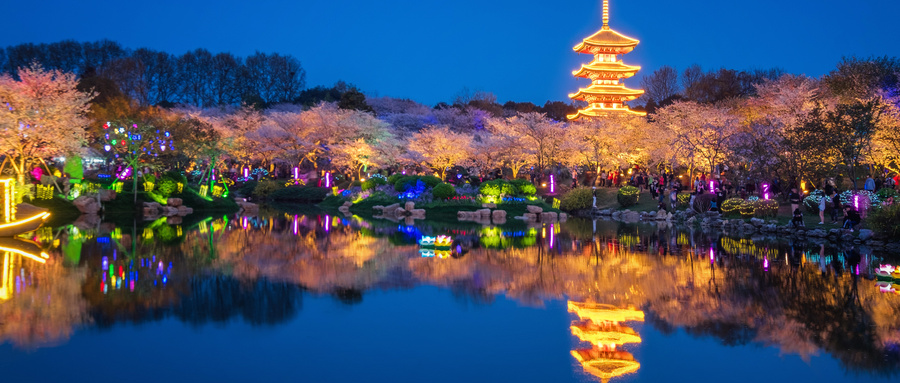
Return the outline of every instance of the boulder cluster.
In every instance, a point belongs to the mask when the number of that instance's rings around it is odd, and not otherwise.
[[[425,220],[425,209],[415,209],[415,202],[409,201],[402,206],[398,203],[393,204],[386,206],[374,206],[373,209],[380,214],[374,215],[374,218],[381,219],[386,219],[397,222],[401,220],[411,221],[416,220]],[[349,202],[345,202],[344,206],[340,207],[339,210],[347,216],[349,213],[349,206],[353,204]]]
[[[528,205],[527,207],[527,213],[523,214],[523,216],[518,216],[514,218],[523,220],[529,223],[535,223],[537,222],[546,223],[565,222],[568,217],[566,213],[544,212],[542,208],[538,206]]]
[[[169,198],[166,202],[166,206],[156,202],[143,202],[143,214],[144,220],[155,220],[161,217],[182,217],[193,213],[193,209],[183,205],[183,201],[179,198]]]
[[[790,224],[779,224],[777,220],[767,220],[759,218],[743,219],[726,219],[718,212],[698,213],[690,210],[673,213],[668,213],[664,210],[655,213],[651,212],[639,213],[630,211],[594,210],[591,215],[626,222],[664,222],[699,227],[705,231],[722,231],[729,234],[745,237],[766,236],[788,238],[818,242],[829,241],[835,243],[840,243],[862,245],[872,248],[892,252],[900,252],[900,238],[885,238],[878,235],[871,230],[863,229],[855,232],[843,229],[827,229],[815,227],[795,227]]]

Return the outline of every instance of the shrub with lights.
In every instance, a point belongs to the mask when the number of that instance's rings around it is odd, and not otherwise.
[[[779,207],[779,203],[775,200],[769,199],[760,199],[753,202],[754,211],[753,213],[754,217],[759,218],[773,218],[777,216],[778,211]]]
[[[741,209],[742,204],[746,201],[740,198],[731,198],[726,200],[725,200],[719,210],[725,215],[730,215],[732,216],[741,214]]]
[[[640,191],[637,187],[631,186],[624,186],[618,190],[617,196],[617,200],[620,206],[625,207],[630,207],[638,204]]]

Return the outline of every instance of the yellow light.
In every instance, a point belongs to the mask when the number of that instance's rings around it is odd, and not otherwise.
[[[40,263],[46,263],[45,259],[33,254],[17,249],[0,246],[0,251],[8,252],[20,255],[24,257],[28,258]],[[41,253],[41,257],[49,258],[49,255],[46,255],[46,253]]]
[[[44,212],[37,215],[24,220],[14,222],[0,225],[0,229],[2,229],[19,226],[23,225],[38,219],[42,220],[50,216],[50,213]]]

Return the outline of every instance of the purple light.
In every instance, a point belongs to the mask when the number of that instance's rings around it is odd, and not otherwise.
[[[714,190],[714,181],[711,180],[709,183],[709,190]]]
[[[854,204],[856,209],[859,210],[859,195],[855,195],[854,198]]]
[[[326,232],[328,232],[330,231],[331,223],[331,217],[327,215],[325,217],[325,221],[324,228]]]
[[[299,167],[294,167],[293,170],[293,176],[295,180],[299,179]]]
[[[552,223],[550,226],[550,249],[552,249],[554,244],[555,239],[554,232],[554,226]]]
[[[555,178],[553,174],[551,174],[550,177],[550,192],[551,194],[555,193]]]
[[[331,178],[330,173],[326,173],[325,176],[325,187],[331,187]]]
[[[769,266],[769,263],[767,258],[764,258],[764,263],[763,265],[765,270],[768,270]]]

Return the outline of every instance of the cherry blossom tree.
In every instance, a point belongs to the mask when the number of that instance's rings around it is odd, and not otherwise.
[[[737,131],[738,119],[729,109],[721,106],[691,102],[677,102],[672,105],[660,109],[654,117],[657,125],[660,129],[668,130],[673,136],[673,144],[692,171],[697,165],[704,165],[709,172],[714,172],[717,166],[729,158],[732,140]]]
[[[414,134],[408,143],[408,149],[416,156],[420,156],[427,165],[440,175],[441,179],[445,179],[446,173],[449,168],[458,164],[468,158],[468,153],[472,144],[472,137],[466,134],[454,132],[445,126],[429,127]]]
[[[19,185],[24,184],[26,174],[30,165],[43,162],[44,158],[61,155],[76,154],[82,151],[85,140],[85,128],[90,122],[85,116],[94,93],[81,92],[76,89],[77,81],[74,74],[53,70],[45,70],[37,64],[18,70],[19,81],[8,75],[0,75],[0,153],[4,154],[15,172]]]

